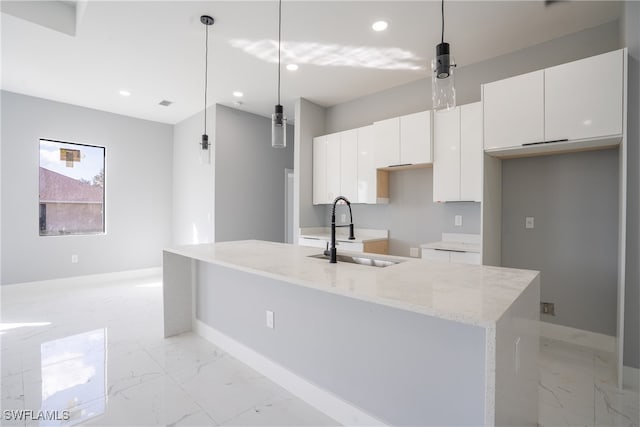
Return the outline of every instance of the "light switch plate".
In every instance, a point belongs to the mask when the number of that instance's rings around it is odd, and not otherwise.
[[[79,262],[79,258],[78,255],[74,254],[75,255],[71,255],[71,263],[75,263],[74,264]]]
[[[269,310],[267,310],[266,313],[266,326],[271,329],[274,329],[274,312]]]
[[[413,247],[411,248],[410,249],[410,256],[416,258],[418,258],[420,256],[419,253],[419,248],[415,248]]]
[[[534,217],[526,217],[525,220],[525,228],[528,229],[534,229]]]
[[[454,220],[454,225],[459,227],[462,226],[462,215],[455,215]]]

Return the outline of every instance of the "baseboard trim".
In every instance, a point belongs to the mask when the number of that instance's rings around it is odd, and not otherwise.
[[[20,286],[46,286],[86,284],[86,283],[95,284],[100,284],[118,280],[133,279],[150,276],[160,276],[162,273],[162,267],[154,267],[149,268],[97,274],[76,276],[38,281],[25,282],[2,285],[3,287]]]
[[[540,321],[540,336],[543,337],[562,341],[595,349],[614,353],[616,350],[616,337],[607,335],[551,323]]]
[[[635,391],[640,393],[640,369],[628,366],[623,366],[623,388]]]
[[[206,339],[292,393],[343,425],[354,426],[386,426],[386,424],[358,408],[301,377],[239,342],[195,318],[193,326],[194,332]]]

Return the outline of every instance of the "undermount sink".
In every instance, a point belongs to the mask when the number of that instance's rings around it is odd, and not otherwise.
[[[338,263],[343,262],[377,267],[381,268],[391,266],[402,262],[405,260],[388,260],[378,259],[361,256],[353,256],[338,254],[337,259]],[[329,256],[322,254],[317,254],[313,255],[310,255],[307,257],[329,260]]]

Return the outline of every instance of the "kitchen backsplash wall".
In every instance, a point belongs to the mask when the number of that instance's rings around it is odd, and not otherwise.
[[[356,204],[352,205],[354,224],[359,228],[388,229],[390,238],[389,252],[394,255],[409,256],[411,247],[417,247],[421,244],[441,240],[442,232],[480,234],[480,203],[469,202],[437,203],[432,202],[433,192],[433,168],[426,168],[394,172],[390,174],[390,192],[391,196],[389,205],[370,205]],[[461,227],[454,226],[454,215],[461,215],[463,220]],[[332,208],[328,206],[325,216],[328,224]]]

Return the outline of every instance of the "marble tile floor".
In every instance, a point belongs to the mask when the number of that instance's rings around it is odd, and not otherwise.
[[[332,426],[338,423],[193,333],[166,339],[162,338],[162,292],[160,275],[141,278],[89,284],[74,281],[35,285],[4,286],[0,288],[0,348],[1,385],[0,422],[2,426],[71,425],[112,426],[156,425],[179,426],[255,425],[266,426]],[[539,424],[543,426],[638,426],[638,393],[617,390],[613,382],[612,354],[542,338],[540,357],[540,409]],[[58,420],[11,419],[20,410],[32,410],[31,418],[36,418],[40,411]]]

